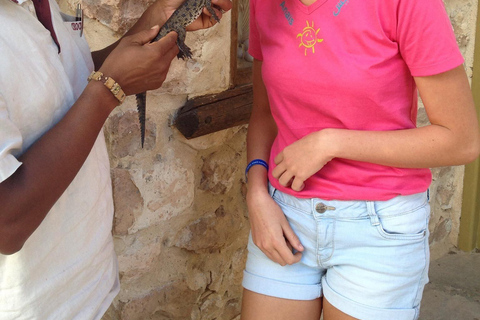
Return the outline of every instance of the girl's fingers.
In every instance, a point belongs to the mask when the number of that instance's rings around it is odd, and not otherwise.
[[[291,185],[291,189],[298,192],[303,190],[304,186],[305,188],[304,180],[301,179],[297,177],[295,177]]]
[[[283,152],[281,152],[274,158],[274,162],[277,166],[282,160],[283,162]]]
[[[279,179],[282,174],[286,171],[286,168],[282,165],[277,165],[272,171],[272,175],[277,179]]]
[[[287,244],[297,251],[302,252],[304,251],[304,248],[300,241],[300,240],[291,227],[288,223],[287,224],[283,226],[283,230],[284,234]]]
[[[291,265],[300,261],[301,256],[295,256],[292,251],[287,244],[286,240],[283,245],[277,248],[276,249],[276,250],[284,263],[283,265],[287,264]]]
[[[269,253],[270,255],[269,259],[270,259],[275,262],[283,266],[285,266],[287,263],[282,257],[280,253],[276,250],[273,251]]]
[[[286,171],[281,174],[281,175],[278,179],[279,182],[282,186],[286,187],[290,186],[294,178],[294,177],[290,172]]]

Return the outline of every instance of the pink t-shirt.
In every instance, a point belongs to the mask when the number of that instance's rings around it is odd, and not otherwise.
[[[307,181],[303,191],[297,192],[283,186],[270,174],[275,165],[273,161],[274,157],[287,146],[308,134],[326,128],[337,128],[380,131],[408,129],[416,127],[417,105],[417,91],[413,76],[427,76],[447,71],[462,64],[464,59],[459,51],[451,25],[441,0],[420,1],[416,0],[319,0],[307,7],[298,0],[251,0],[250,11],[250,55],[263,62],[262,73],[267,90],[271,111],[278,127],[278,134],[271,149],[269,179],[272,185],[281,191],[303,198],[317,197],[327,199],[352,200],[386,200],[399,195],[406,195],[426,191],[431,181],[431,170],[388,167],[375,164],[335,158]]]

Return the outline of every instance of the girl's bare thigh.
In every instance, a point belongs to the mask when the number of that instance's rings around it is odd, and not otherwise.
[[[321,298],[313,300],[292,300],[273,297],[260,294],[244,289],[243,296],[241,319],[246,320],[319,320],[322,312],[322,304],[324,304],[324,316],[323,320],[355,320],[355,318],[349,316],[334,307],[326,301],[323,303]]]

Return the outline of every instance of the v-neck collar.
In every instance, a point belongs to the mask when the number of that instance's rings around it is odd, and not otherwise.
[[[10,0],[13,2],[20,5],[28,0]]]
[[[31,0],[35,8],[35,12],[38,20],[50,33],[54,41],[58,48],[58,53],[62,52],[61,51],[61,47],[54,29],[49,0]],[[10,0],[15,3],[21,5],[28,0]]]
[[[305,13],[307,14],[311,14],[312,13],[326,3],[329,0],[316,0],[315,2],[308,6],[304,4],[299,0],[293,0],[293,1],[297,7]]]

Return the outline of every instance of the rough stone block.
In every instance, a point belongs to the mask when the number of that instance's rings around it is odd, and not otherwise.
[[[132,180],[128,170],[122,169],[112,169],[112,177],[114,200],[115,209],[114,226],[114,234],[119,235],[124,235],[128,234],[128,230],[134,223],[136,216],[141,214],[143,207],[143,199],[136,185]]]
[[[151,150],[155,146],[156,140],[156,124],[149,120],[147,114],[145,139],[144,148],[141,147],[141,133],[137,111],[128,111],[124,113],[119,112],[111,116],[106,123],[106,137],[109,143],[110,151],[111,155],[120,159],[129,156],[135,156],[143,150]]]
[[[122,319],[134,320],[157,319],[182,320],[189,319],[200,292],[193,291],[189,289],[185,282],[178,281],[167,284],[160,288],[153,290],[143,297],[131,300],[130,302],[126,303],[122,311]]]
[[[220,206],[214,213],[198,219],[192,222],[176,234],[175,246],[191,251],[214,250],[223,247],[231,238],[232,231],[239,229],[235,225],[235,220],[230,215],[226,213],[223,206]]]

